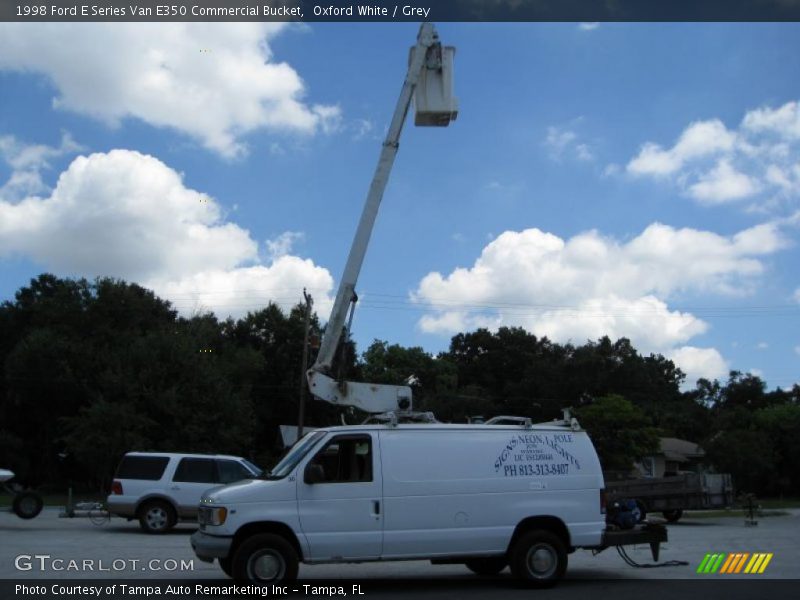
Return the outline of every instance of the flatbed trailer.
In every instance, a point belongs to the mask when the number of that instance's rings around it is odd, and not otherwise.
[[[734,503],[734,493],[731,476],[727,474],[684,473],[676,476],[657,478],[647,478],[606,482],[606,490],[608,503],[626,499],[635,500],[641,513],[641,520],[645,519],[647,513],[661,512],[669,522],[675,522],[679,520],[684,510],[699,510],[729,507]]]

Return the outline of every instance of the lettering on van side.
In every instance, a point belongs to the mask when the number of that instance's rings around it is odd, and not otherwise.
[[[573,437],[571,433],[549,435],[535,434],[534,433],[516,435],[510,439],[497,458],[494,464],[495,472],[499,472],[502,467],[504,476],[529,476],[562,475],[568,474],[570,466],[580,471],[580,463],[562,444],[573,444]],[[565,462],[554,464],[547,464],[559,459]]]

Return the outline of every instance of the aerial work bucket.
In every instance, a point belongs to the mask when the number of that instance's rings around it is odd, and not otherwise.
[[[415,126],[447,126],[451,121],[456,119],[458,112],[458,103],[453,94],[453,67],[455,48],[451,46],[443,47],[437,44],[429,49],[425,67],[420,75],[414,96],[415,118]]]

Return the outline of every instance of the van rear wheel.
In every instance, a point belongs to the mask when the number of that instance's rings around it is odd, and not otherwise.
[[[493,557],[491,558],[481,558],[469,560],[465,562],[465,566],[474,573],[478,575],[487,576],[495,575],[501,572],[509,564],[505,557]]]
[[[299,559],[293,546],[283,537],[273,534],[258,534],[247,539],[239,546],[234,555],[232,563],[233,578],[238,581],[262,584],[267,583],[276,583],[295,580],[298,572]]]
[[[513,545],[509,553],[510,563],[512,574],[527,586],[543,588],[552,586],[562,578],[566,571],[568,559],[564,543],[556,534],[546,530],[534,530],[521,535]]]

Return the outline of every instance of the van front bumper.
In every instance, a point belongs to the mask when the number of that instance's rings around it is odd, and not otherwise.
[[[216,558],[226,558],[229,554],[233,539],[232,537],[222,537],[209,535],[199,530],[191,536],[191,544],[195,553],[200,560],[207,562],[212,562]]]

